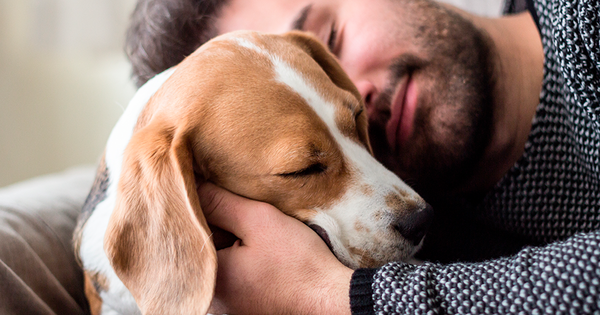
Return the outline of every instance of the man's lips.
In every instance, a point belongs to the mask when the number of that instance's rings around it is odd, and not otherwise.
[[[413,79],[412,72],[403,78],[399,83],[396,89],[390,105],[391,116],[386,125],[386,133],[388,142],[392,150],[396,150],[399,144],[403,144],[408,138],[411,135],[413,127],[413,119],[417,101],[417,91]]]

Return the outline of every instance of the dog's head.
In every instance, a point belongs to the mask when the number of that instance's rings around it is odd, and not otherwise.
[[[380,266],[386,262],[409,259],[419,247],[432,211],[414,191],[373,158],[367,134],[367,120],[360,94],[332,56],[311,36],[296,32],[280,35],[268,35],[251,32],[237,32],[213,39],[183,61],[150,100],[142,113],[125,152],[116,205],[105,239],[105,247],[114,269],[130,290],[143,310],[162,310],[171,306],[195,311],[200,304],[207,306],[211,299],[210,286],[200,290],[199,281],[214,284],[215,248],[207,238],[210,233],[200,207],[195,183],[198,178],[212,182],[242,196],[269,203],[314,228],[328,244],[339,260],[351,268]]]

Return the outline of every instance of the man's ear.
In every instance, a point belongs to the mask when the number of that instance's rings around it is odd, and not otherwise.
[[[176,126],[169,125],[158,115],[134,134],[124,153],[123,170],[119,181],[116,205],[110,220],[104,242],[105,251],[116,273],[132,294],[143,314],[206,314],[211,302],[215,287],[217,266],[216,251],[210,236],[210,231],[201,209],[197,193],[193,167],[193,155],[188,137]]]

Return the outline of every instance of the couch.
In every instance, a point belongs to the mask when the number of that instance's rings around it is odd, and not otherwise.
[[[89,313],[87,302],[84,296],[82,271],[76,261],[71,242],[78,215],[92,184],[95,174],[95,166],[84,166],[67,170],[63,172],[35,178],[9,186],[0,189],[0,314],[6,315],[15,314],[46,314],[50,315],[83,314]]]

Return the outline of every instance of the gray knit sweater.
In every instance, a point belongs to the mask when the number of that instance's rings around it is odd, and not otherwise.
[[[545,56],[545,72],[540,100],[523,156],[495,187],[484,196],[467,196],[454,202],[440,213],[420,257],[430,261],[418,266],[392,262],[378,269],[361,269],[354,273],[350,289],[351,305],[353,314],[600,314],[600,37],[600,5],[598,0],[532,0],[531,6],[541,34]]]

